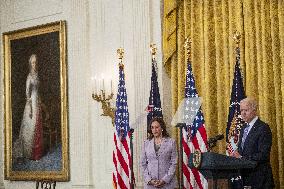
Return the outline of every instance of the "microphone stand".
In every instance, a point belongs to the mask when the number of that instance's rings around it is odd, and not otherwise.
[[[184,188],[183,183],[183,166],[182,168],[183,162],[183,151],[182,140],[183,132],[182,134],[182,129],[186,127],[186,124],[184,123],[177,123],[176,127],[179,128],[180,138],[179,154],[180,158],[179,159],[179,170],[180,176],[179,174],[180,179],[179,177],[180,182],[179,184],[179,188],[182,188],[180,189]]]
[[[130,167],[131,171],[131,177],[130,188],[133,189],[134,189],[135,181],[134,177],[133,164],[133,137],[134,129],[132,128],[131,127],[129,131],[130,133],[130,142],[131,158],[131,163]]]

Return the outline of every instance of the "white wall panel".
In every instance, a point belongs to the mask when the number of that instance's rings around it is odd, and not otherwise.
[[[151,57],[149,47],[151,42],[156,43],[158,48],[157,61],[158,60],[160,93],[162,94],[162,73],[160,1],[144,0],[31,0],[7,0],[0,2],[1,7],[0,30],[4,32],[60,20],[67,20],[68,84],[70,155],[70,172],[71,178],[70,182],[58,182],[56,188],[65,189],[76,188],[80,189],[89,188],[101,189],[106,188],[112,188],[112,175],[113,165],[112,161],[113,139],[113,129],[110,118],[100,116],[102,112],[100,104],[91,98],[93,84],[91,78],[94,77],[98,78],[102,77],[112,79],[113,85],[117,91],[118,71],[118,59],[116,53],[117,48],[122,47],[126,50],[124,59],[130,118],[131,123],[138,122],[134,135],[134,171],[136,178],[137,188],[142,188],[142,176],[139,166],[139,158],[141,146],[146,137],[146,118],[145,109],[148,103],[151,72]],[[3,181],[3,172],[0,172],[0,189],[4,182],[5,189],[35,188],[35,182],[27,182]],[[0,129],[3,130],[3,99],[0,98],[1,106]],[[0,169],[3,170],[3,156],[1,152],[0,161]],[[3,134],[1,132],[0,145],[3,153]],[[4,95],[2,89],[0,95]]]
[[[90,176],[91,174],[92,161],[90,151],[91,140],[90,137],[90,122],[89,103],[91,96],[91,84],[89,81],[90,75],[90,67],[91,63],[89,60],[89,29],[88,25],[89,15],[89,4],[87,0],[73,0],[68,3],[69,8],[64,10],[68,14],[67,20],[68,44],[68,74],[69,92],[68,90],[69,98],[69,123],[70,135],[71,179],[72,186],[76,188],[90,188],[93,184]]]
[[[63,3],[62,5],[63,0],[47,0],[43,1],[33,0],[13,0],[12,2],[11,0],[12,6],[12,12],[13,16],[12,17],[12,21],[13,23],[22,22],[35,19],[39,19],[43,17],[46,17],[62,13],[63,9],[62,10]]]

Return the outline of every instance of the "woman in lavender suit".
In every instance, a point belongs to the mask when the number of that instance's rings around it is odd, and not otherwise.
[[[151,127],[151,132],[148,138],[144,143],[142,150],[141,159],[141,164],[142,170],[144,174],[144,189],[154,189],[158,188],[167,189],[174,189],[177,184],[177,180],[175,174],[177,162],[177,158],[176,145],[175,141],[171,138],[167,132],[165,123],[162,118],[153,118],[150,123]]]

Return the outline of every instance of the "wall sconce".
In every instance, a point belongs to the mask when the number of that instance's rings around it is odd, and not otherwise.
[[[100,102],[101,102],[102,106],[103,114],[100,115],[103,116],[108,116],[112,119],[112,123],[113,127],[115,125],[114,120],[115,122],[115,107],[112,107],[111,102],[113,98],[114,94],[113,91],[112,80],[110,80],[110,93],[111,94],[107,95],[107,90],[105,90],[105,82],[103,75],[101,80],[98,80],[98,86],[95,78],[94,81],[95,79],[94,83],[95,89],[93,93],[92,92],[92,97],[95,101]],[[119,61],[119,64],[122,64],[122,60],[124,55],[124,50],[123,48],[119,48],[118,50],[117,48],[117,53]],[[99,88],[99,92],[98,94],[97,88]]]
[[[102,80],[98,80],[98,84],[96,79],[94,82],[95,88],[95,89],[92,94],[92,98],[96,101],[101,103],[101,105],[103,112],[101,115],[102,116],[109,116],[112,120],[112,124],[114,127],[115,110],[114,106],[113,108],[111,102],[113,98],[114,95],[112,87],[112,80],[110,80],[110,85],[111,91],[110,89],[110,94],[106,94],[108,93],[105,87],[104,79],[100,79]],[[99,88],[99,91],[97,91],[97,88]]]

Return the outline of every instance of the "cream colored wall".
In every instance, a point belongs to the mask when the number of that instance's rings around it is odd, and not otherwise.
[[[56,188],[60,189],[81,188],[93,188],[97,189],[112,188],[112,163],[113,129],[110,119],[99,116],[102,112],[99,104],[91,99],[92,87],[91,78],[103,75],[117,81],[118,77],[118,61],[116,55],[116,49],[122,46],[125,50],[125,62],[126,82],[131,124],[139,119],[134,135],[134,171],[136,176],[137,188],[142,188],[142,178],[138,166],[139,154],[142,142],[146,136],[146,116],[138,117],[143,113],[148,101],[150,87],[151,61],[149,46],[150,42],[157,42],[158,50],[157,58],[159,65],[160,92],[162,92],[161,39],[160,1],[154,0],[38,0],[6,0],[0,2],[1,7],[0,12],[1,17],[0,24],[1,33],[4,32],[60,20],[67,20],[68,77],[69,122],[70,148],[70,171],[71,181],[58,183]],[[10,189],[35,188],[35,182],[13,181],[3,180],[3,156],[1,152],[0,164],[0,188]],[[0,130],[3,131],[3,100],[1,97],[0,120]],[[3,133],[0,133],[1,151],[3,152]],[[3,96],[3,85],[1,81],[1,96]],[[3,65],[1,60],[1,70],[3,70]],[[3,76],[1,71],[1,80]]]

